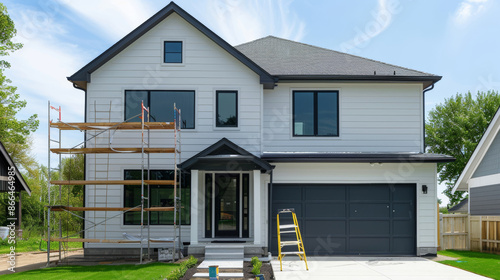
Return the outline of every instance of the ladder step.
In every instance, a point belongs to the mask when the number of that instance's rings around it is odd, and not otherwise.
[[[291,225],[280,225],[280,229],[283,229],[296,228],[297,226],[293,224],[289,224]]]
[[[280,234],[293,233],[297,233],[294,231],[280,231]]]
[[[279,244],[282,246],[298,245],[301,243],[298,239],[297,241],[283,241]]]
[[[292,255],[297,254],[301,255],[305,253],[304,252],[296,251],[292,252],[281,252],[281,255]]]

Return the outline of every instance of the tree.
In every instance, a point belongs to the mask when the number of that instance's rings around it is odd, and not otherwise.
[[[29,137],[32,132],[36,131],[39,123],[36,114],[32,115],[25,120],[19,120],[16,116],[19,111],[26,107],[26,101],[20,99],[20,95],[16,93],[17,87],[11,85],[11,81],[4,74],[4,70],[10,67],[10,64],[2,58],[21,48],[22,44],[13,42],[12,39],[16,34],[15,24],[8,14],[7,9],[1,2],[0,4],[0,95],[0,141],[2,141],[16,163],[33,174],[36,164],[33,157],[29,152],[31,143]]]
[[[439,179],[440,183],[446,182],[446,189],[444,193],[450,200],[449,206],[453,206],[459,202],[464,198],[464,192],[457,192],[453,195],[451,192],[456,182],[500,105],[500,96],[497,92],[489,91],[487,92],[479,92],[475,97],[469,92],[466,94],[458,94],[453,97],[446,99],[444,103],[438,105],[430,111],[428,121],[426,125],[426,137],[427,151],[432,153],[445,154],[455,157],[456,161],[450,163],[438,164]]]

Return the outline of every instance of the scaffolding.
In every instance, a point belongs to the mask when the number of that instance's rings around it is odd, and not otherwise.
[[[52,107],[49,100],[48,107],[48,175],[47,196],[48,200],[47,211],[47,266],[50,265],[51,241],[59,243],[59,261],[61,261],[63,248],[68,248],[62,243],[73,242],[100,243],[140,243],[140,263],[143,264],[144,246],[146,240],[148,259],[151,259],[151,242],[159,242],[172,243],[173,247],[172,260],[176,261],[176,255],[180,260],[182,251],[181,230],[182,206],[181,202],[182,180],[182,174],[178,167],[181,161],[181,110],[174,105],[174,122],[150,122],[150,116],[149,109],[141,102],[141,113],[121,122],[111,122],[111,101],[109,106],[108,122],[80,123],[66,123],[61,120],[61,107]],[[98,175],[94,174],[94,180],[72,180],[71,178],[63,179],[61,154],[71,155],[82,154],[107,154],[107,180],[96,180]],[[107,226],[105,222],[129,212],[138,212],[141,211],[140,232],[139,240],[117,239],[108,239],[104,230],[105,238],[72,238],[101,225]],[[94,207],[62,205],[61,195],[63,186],[73,186],[82,185],[88,187],[94,186],[93,196],[97,196],[97,186],[105,186],[106,194],[105,207],[96,207],[96,201],[94,197]],[[123,154],[126,153],[141,153],[141,180],[109,180],[110,154]],[[141,197],[140,204],[134,207],[108,207],[108,189],[109,185],[141,185]],[[173,240],[151,238],[150,225],[150,214],[145,224],[144,214],[153,211],[161,212],[173,211]],[[164,153],[173,154],[173,180],[150,180],[150,155],[154,153]],[[51,212],[64,212],[84,220],[83,230],[63,237],[62,224],[59,216],[59,232],[58,237],[52,237],[51,220]],[[150,185],[173,185],[174,197],[173,207],[150,207]],[[112,136],[118,130],[141,130],[141,142],[140,147],[117,148],[112,146]],[[161,148],[150,148],[150,130],[173,130],[173,147]],[[62,148],[62,142],[61,131],[76,130],[85,133],[85,140],[71,148]],[[103,220],[96,222],[94,214],[94,221],[84,216],[76,215],[74,211],[102,211],[106,214]],[[108,147],[97,147],[97,137],[108,134]],[[51,186],[59,186],[59,197],[57,205],[55,197],[51,198]],[[58,167],[51,170],[51,153],[58,154]],[[58,129],[58,139],[51,139],[51,129]],[[51,111],[58,111],[57,121],[53,122],[51,116]],[[52,170],[58,170],[58,180],[52,180]],[[107,211],[119,211],[119,214],[108,217]],[[142,120],[139,122],[129,122],[138,116]],[[89,148],[87,144],[94,139],[94,146]],[[94,104],[95,120],[97,120],[96,104]],[[148,189],[148,197],[144,196],[146,185]],[[147,228],[147,238],[145,238],[144,228]],[[98,168],[96,158],[94,171]],[[56,143],[58,147],[52,147],[52,143]],[[89,228],[85,222],[90,224]],[[145,170],[147,175],[145,179]]]

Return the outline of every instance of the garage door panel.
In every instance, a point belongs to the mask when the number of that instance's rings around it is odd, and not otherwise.
[[[414,221],[408,220],[402,221],[404,220],[400,221],[393,221],[393,233],[394,235],[405,236],[412,236],[414,235],[416,230]]]
[[[319,236],[317,237],[308,237],[303,239],[304,243],[304,247],[307,255],[308,254],[311,256],[316,256],[338,254],[346,254],[346,237]]]
[[[346,229],[346,221],[316,221],[306,220],[304,224],[305,224],[305,228],[308,232],[317,236],[326,236],[330,235],[331,236],[345,236],[347,232]],[[301,232],[303,231],[301,227]]]
[[[312,200],[316,201],[321,200],[327,200],[344,201],[346,196],[346,188],[342,186],[335,186],[321,185],[316,186],[305,186],[305,200]]]
[[[370,203],[351,203],[350,206],[350,212],[349,210],[350,217],[359,218],[373,218],[377,217],[388,218],[390,217],[390,208],[388,203],[380,203],[376,204]]]
[[[352,221],[351,219],[349,226],[349,231],[350,235],[362,236],[385,235],[390,235],[390,221]]]
[[[414,205],[409,202],[405,203],[393,203],[393,217],[398,218],[412,218],[414,215]]]
[[[379,254],[386,253],[388,248],[390,247],[390,238],[386,237],[368,238],[352,238],[351,236],[349,243],[349,251],[352,253],[375,254]]]
[[[399,184],[394,187],[390,189],[393,191],[393,201],[402,201],[400,200],[407,201],[412,201],[415,196],[415,185],[411,184]]]
[[[394,237],[393,240],[393,252],[395,253],[402,254],[406,254],[414,250],[414,248],[413,244],[415,243],[415,239],[412,237],[403,238],[401,237]]]
[[[302,199],[302,186],[298,185],[288,185],[281,187],[273,188],[273,199],[275,198],[279,198],[279,200],[287,201],[292,200],[297,200],[301,201]]]
[[[389,188],[385,185],[355,185],[349,187],[349,200],[352,202],[363,201],[367,201],[367,200],[375,202],[389,202],[389,197],[390,193]]]
[[[343,219],[346,215],[346,203],[321,202],[315,202],[317,203],[305,204],[305,218],[323,218],[327,217],[332,218],[337,218],[342,217]]]

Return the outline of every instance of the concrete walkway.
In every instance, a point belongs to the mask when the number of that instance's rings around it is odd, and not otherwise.
[[[276,280],[304,280],[308,279],[313,280],[321,279],[364,280],[419,280],[423,279],[428,280],[480,280],[491,279],[456,268],[438,263],[427,259],[415,257],[312,257],[308,258],[309,271],[306,271],[304,261],[300,261],[297,257],[285,257],[283,264],[283,271],[280,271],[280,262],[275,258],[271,262]]]

